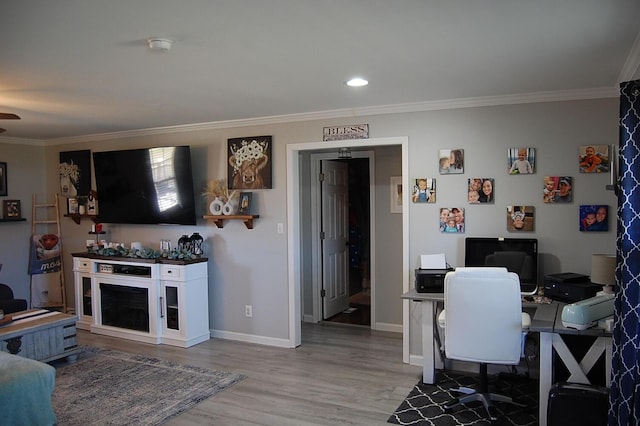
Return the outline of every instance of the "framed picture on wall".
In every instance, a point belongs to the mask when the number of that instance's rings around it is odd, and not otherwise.
[[[81,150],[77,151],[60,152],[59,157],[59,167],[60,189],[62,197],[86,196],[89,194],[91,182],[91,150]]]
[[[7,183],[7,163],[5,162],[0,162],[0,196],[7,196],[8,194]]]
[[[403,194],[402,181],[402,176],[390,176],[390,212],[395,214],[402,213],[402,198]]]
[[[21,218],[21,205],[19,200],[3,200],[3,216],[5,219],[10,218],[12,219]]]
[[[272,155],[271,157],[272,136],[253,136],[255,137],[238,138],[228,139],[227,153],[228,151],[227,181],[229,189],[272,189]]]

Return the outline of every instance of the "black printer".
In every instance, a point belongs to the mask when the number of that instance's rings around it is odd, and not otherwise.
[[[415,269],[415,288],[418,293],[444,293],[444,280],[446,273],[453,270],[453,268],[449,268],[445,269]]]
[[[591,283],[589,276],[569,272],[569,273],[550,274],[544,277],[544,296],[548,297],[552,299],[568,303],[572,303],[596,296],[597,292],[602,290],[603,286]]]

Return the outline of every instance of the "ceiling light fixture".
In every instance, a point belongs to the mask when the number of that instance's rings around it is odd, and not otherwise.
[[[163,52],[167,52],[171,48],[173,41],[169,39],[163,38],[149,38],[147,41],[151,51]]]
[[[365,79],[358,77],[350,79],[346,83],[347,85],[351,87],[360,87],[368,85],[368,81]]]
[[[341,159],[350,159],[351,157],[351,152],[350,148],[346,147],[341,147],[339,148],[338,149],[338,158]]]

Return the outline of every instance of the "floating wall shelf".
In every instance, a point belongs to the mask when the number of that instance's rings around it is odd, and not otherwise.
[[[80,224],[83,217],[84,218],[89,218],[95,223],[99,223],[99,219],[97,215],[84,214],[80,214],[75,213],[71,214],[64,214],[64,217],[67,217],[72,219],[76,224]]]
[[[224,224],[224,220],[242,220],[247,228],[248,229],[253,229],[253,219],[259,218],[259,215],[206,215],[202,218],[209,220],[213,220],[218,228],[223,228]]]

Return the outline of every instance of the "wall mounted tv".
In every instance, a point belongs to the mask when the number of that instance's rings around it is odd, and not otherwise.
[[[465,266],[500,266],[505,267],[511,272],[518,274],[521,284],[521,289],[523,293],[535,292],[538,285],[538,240],[533,238],[510,238],[488,237],[466,237],[465,242]]]
[[[176,146],[102,152],[94,152],[93,157],[98,200],[98,209],[99,219],[105,223],[140,224],[167,224],[196,225],[196,218],[194,192],[190,150],[190,146]]]

